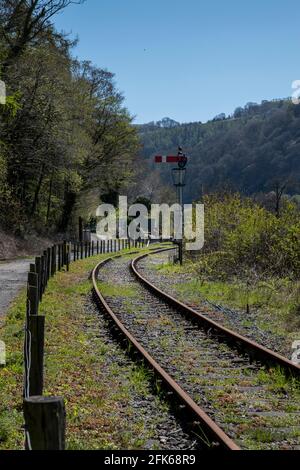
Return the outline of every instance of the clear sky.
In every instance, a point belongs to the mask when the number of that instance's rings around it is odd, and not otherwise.
[[[115,73],[117,86],[126,96],[126,105],[138,123],[144,123],[167,116],[181,122],[205,121],[222,112],[231,113],[235,108],[248,102],[290,96],[292,80],[300,79],[300,6],[298,0],[88,0],[81,6],[72,5],[55,18],[56,27],[79,37],[79,43],[73,53],[80,59],[89,59],[97,65]]]

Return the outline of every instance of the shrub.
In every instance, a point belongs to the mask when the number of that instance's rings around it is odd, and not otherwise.
[[[205,243],[204,252],[209,253],[219,253],[214,259],[215,266],[221,271],[233,273],[237,271],[253,269],[268,274],[284,276],[299,277],[300,273],[300,214],[296,204],[286,201],[280,218],[259,205],[248,198],[243,198],[238,194],[226,194],[224,195],[212,195],[204,197],[205,211]]]

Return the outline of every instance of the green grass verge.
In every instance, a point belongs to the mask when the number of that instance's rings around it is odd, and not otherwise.
[[[61,272],[51,279],[40,307],[40,313],[46,316],[45,349],[45,394],[63,396],[66,402],[67,412],[67,443],[69,449],[121,449],[141,448],[148,437],[145,429],[145,423],[138,419],[129,425],[128,418],[133,413],[129,405],[129,401],[132,390],[139,389],[147,390],[149,383],[147,375],[139,366],[119,366],[112,361],[107,361],[108,354],[114,351],[108,351],[107,345],[99,337],[99,326],[96,315],[90,315],[84,307],[87,296],[91,289],[91,283],[86,279],[98,260],[104,259],[109,255],[101,255],[71,264],[69,273]],[[0,329],[0,339],[6,343],[7,362],[5,367],[0,368],[0,450],[13,449],[22,449],[24,445],[22,403],[24,322],[25,314],[25,291],[23,291],[12,304]]]

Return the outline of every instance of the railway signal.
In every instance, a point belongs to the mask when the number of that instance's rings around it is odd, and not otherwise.
[[[155,159],[155,163],[167,163],[174,164],[179,163],[177,164],[187,163],[187,157],[184,155],[180,156],[179,155],[175,156],[156,156]]]
[[[179,261],[182,266],[183,262],[183,245],[184,223],[183,198],[183,189],[185,185],[186,171],[186,167],[188,160],[181,147],[179,147],[177,156],[169,155],[171,156],[155,156],[155,163],[162,164],[162,163],[173,164],[177,164],[179,168],[174,168],[172,171],[172,175],[173,183],[176,189],[177,197],[177,201],[181,208],[182,212],[182,236],[181,240],[175,241],[179,248]]]

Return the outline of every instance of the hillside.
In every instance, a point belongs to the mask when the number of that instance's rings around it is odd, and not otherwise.
[[[138,126],[140,137],[142,141],[142,157],[151,162],[154,153],[164,154],[175,151],[180,144],[190,157],[189,170],[189,184],[186,190],[186,198],[191,199],[198,198],[201,193],[220,188],[229,187],[247,194],[254,194],[262,191],[267,192],[273,189],[277,182],[281,183],[287,183],[287,191],[291,194],[299,193],[300,169],[300,106],[292,104],[291,100],[275,100],[269,102],[265,101],[258,105],[251,102],[243,108],[238,108],[233,115],[224,119],[225,115],[221,114],[213,120],[204,124],[200,122],[181,124],[165,119],[157,123],[151,123]],[[169,181],[169,169],[164,168],[162,171],[165,181]]]

